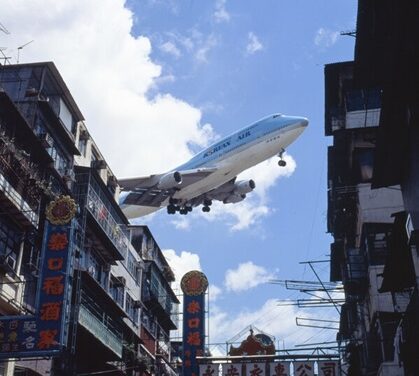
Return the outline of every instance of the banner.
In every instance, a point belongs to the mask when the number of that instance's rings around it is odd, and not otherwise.
[[[71,296],[71,278],[73,267],[73,228],[72,221],[76,208],[74,201],[66,195],[50,203],[47,209],[47,219],[45,226],[41,255],[40,271],[36,300],[36,315],[14,316],[5,316],[0,318],[0,359],[27,357],[41,357],[57,355],[66,343],[69,318],[69,307]]]
[[[265,376],[266,372],[265,374],[266,363],[246,363],[246,376]]]
[[[231,363],[227,364],[222,364],[222,376],[242,376],[242,365],[241,363],[233,364],[235,363]]]
[[[297,376],[314,376],[314,362],[310,361],[299,361],[297,362],[293,362],[294,368],[294,375]]]
[[[339,364],[338,361],[319,361],[318,364],[318,375],[321,376],[340,376],[339,368]]]
[[[204,365],[199,365],[199,375],[202,376],[218,376],[219,374],[219,364],[206,364]]]
[[[269,376],[290,376],[290,366],[291,362],[286,361],[283,361],[279,362],[273,362],[269,364]]]
[[[208,281],[205,275],[198,271],[190,271],[184,275],[181,281],[181,287],[184,294],[183,321],[183,355],[182,359],[183,367],[183,376],[194,376],[198,375],[199,371],[198,363],[196,357],[204,355],[205,341],[205,292],[208,286]]]

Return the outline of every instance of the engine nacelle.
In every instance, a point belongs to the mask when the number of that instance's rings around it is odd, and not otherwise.
[[[174,188],[180,184],[182,183],[182,177],[180,173],[181,172],[176,171],[175,172],[171,172],[161,177],[159,182],[156,186],[160,189],[169,189]]]
[[[245,199],[246,198],[246,194],[236,195],[237,194],[233,194],[224,199],[223,202],[224,204],[233,203],[237,203]]]
[[[234,192],[235,195],[240,195],[250,193],[255,187],[256,186],[254,181],[251,179],[252,180],[244,181],[239,181],[235,183]]]

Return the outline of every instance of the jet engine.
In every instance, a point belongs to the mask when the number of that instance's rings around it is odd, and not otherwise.
[[[237,203],[245,199],[246,198],[246,194],[242,194],[238,195],[234,194],[232,194],[225,199],[223,201],[224,204],[233,203]]]
[[[255,182],[252,180],[245,181],[243,180],[235,183],[233,194],[238,196],[249,193],[256,187]]]
[[[159,183],[157,184],[157,188],[160,189],[164,189],[162,190],[174,188],[180,184],[182,183],[182,177],[180,173],[181,172],[176,171],[175,172],[171,172],[161,177]]]

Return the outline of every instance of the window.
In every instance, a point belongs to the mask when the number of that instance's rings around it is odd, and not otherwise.
[[[124,288],[117,279],[113,276],[112,275],[110,281],[109,286],[109,290],[110,294],[114,300],[119,306],[123,307],[124,301]]]
[[[67,129],[68,131],[72,132],[73,124],[73,119],[71,114],[68,108],[64,102],[62,98],[60,98],[60,108],[59,117],[62,122]]]
[[[130,273],[134,278],[137,283],[139,280],[139,274],[138,263],[134,256],[129,252],[128,251],[128,256],[126,260],[126,264],[127,268]]]
[[[79,139],[78,148],[82,156],[86,156],[87,143],[87,139],[83,138],[81,138]]]
[[[0,255],[4,261],[4,262],[8,262],[9,266],[14,269],[18,254],[21,240],[21,233],[18,232],[18,229],[9,222],[6,222],[3,218],[0,222]]]
[[[126,294],[126,304],[125,311],[126,311],[128,315],[137,326],[138,323],[138,308],[136,307],[136,303],[134,299],[127,293]]]

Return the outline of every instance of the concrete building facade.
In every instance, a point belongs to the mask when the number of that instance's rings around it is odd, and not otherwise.
[[[417,375],[419,325],[418,282],[419,278],[418,237],[419,182],[418,178],[419,132],[418,112],[419,98],[417,89],[419,81],[419,28],[414,20],[418,15],[417,5],[412,2],[402,3],[388,0],[380,2],[359,0],[354,61],[327,65],[325,69],[325,130],[327,136],[333,136],[333,146],[329,147],[328,190],[328,229],[335,239],[331,247],[331,281],[342,281],[345,292],[345,303],[341,308],[339,338],[349,375]]]
[[[74,199],[78,208],[75,222],[73,247],[75,251],[69,319],[65,323],[68,339],[60,356],[43,359],[3,359],[0,365],[0,373],[6,375],[70,375],[82,373],[105,372],[115,375],[174,375],[170,354],[169,332],[177,327],[170,316],[179,303],[170,286],[175,277],[148,228],[144,226],[132,226],[118,206],[119,187],[117,180],[88,131],[83,116],[54,64],[50,62],[1,66],[0,73],[0,312],[2,316],[36,314],[35,304],[45,221],[45,207],[51,200],[62,195],[68,195]],[[0,347],[6,342],[0,332]]]

